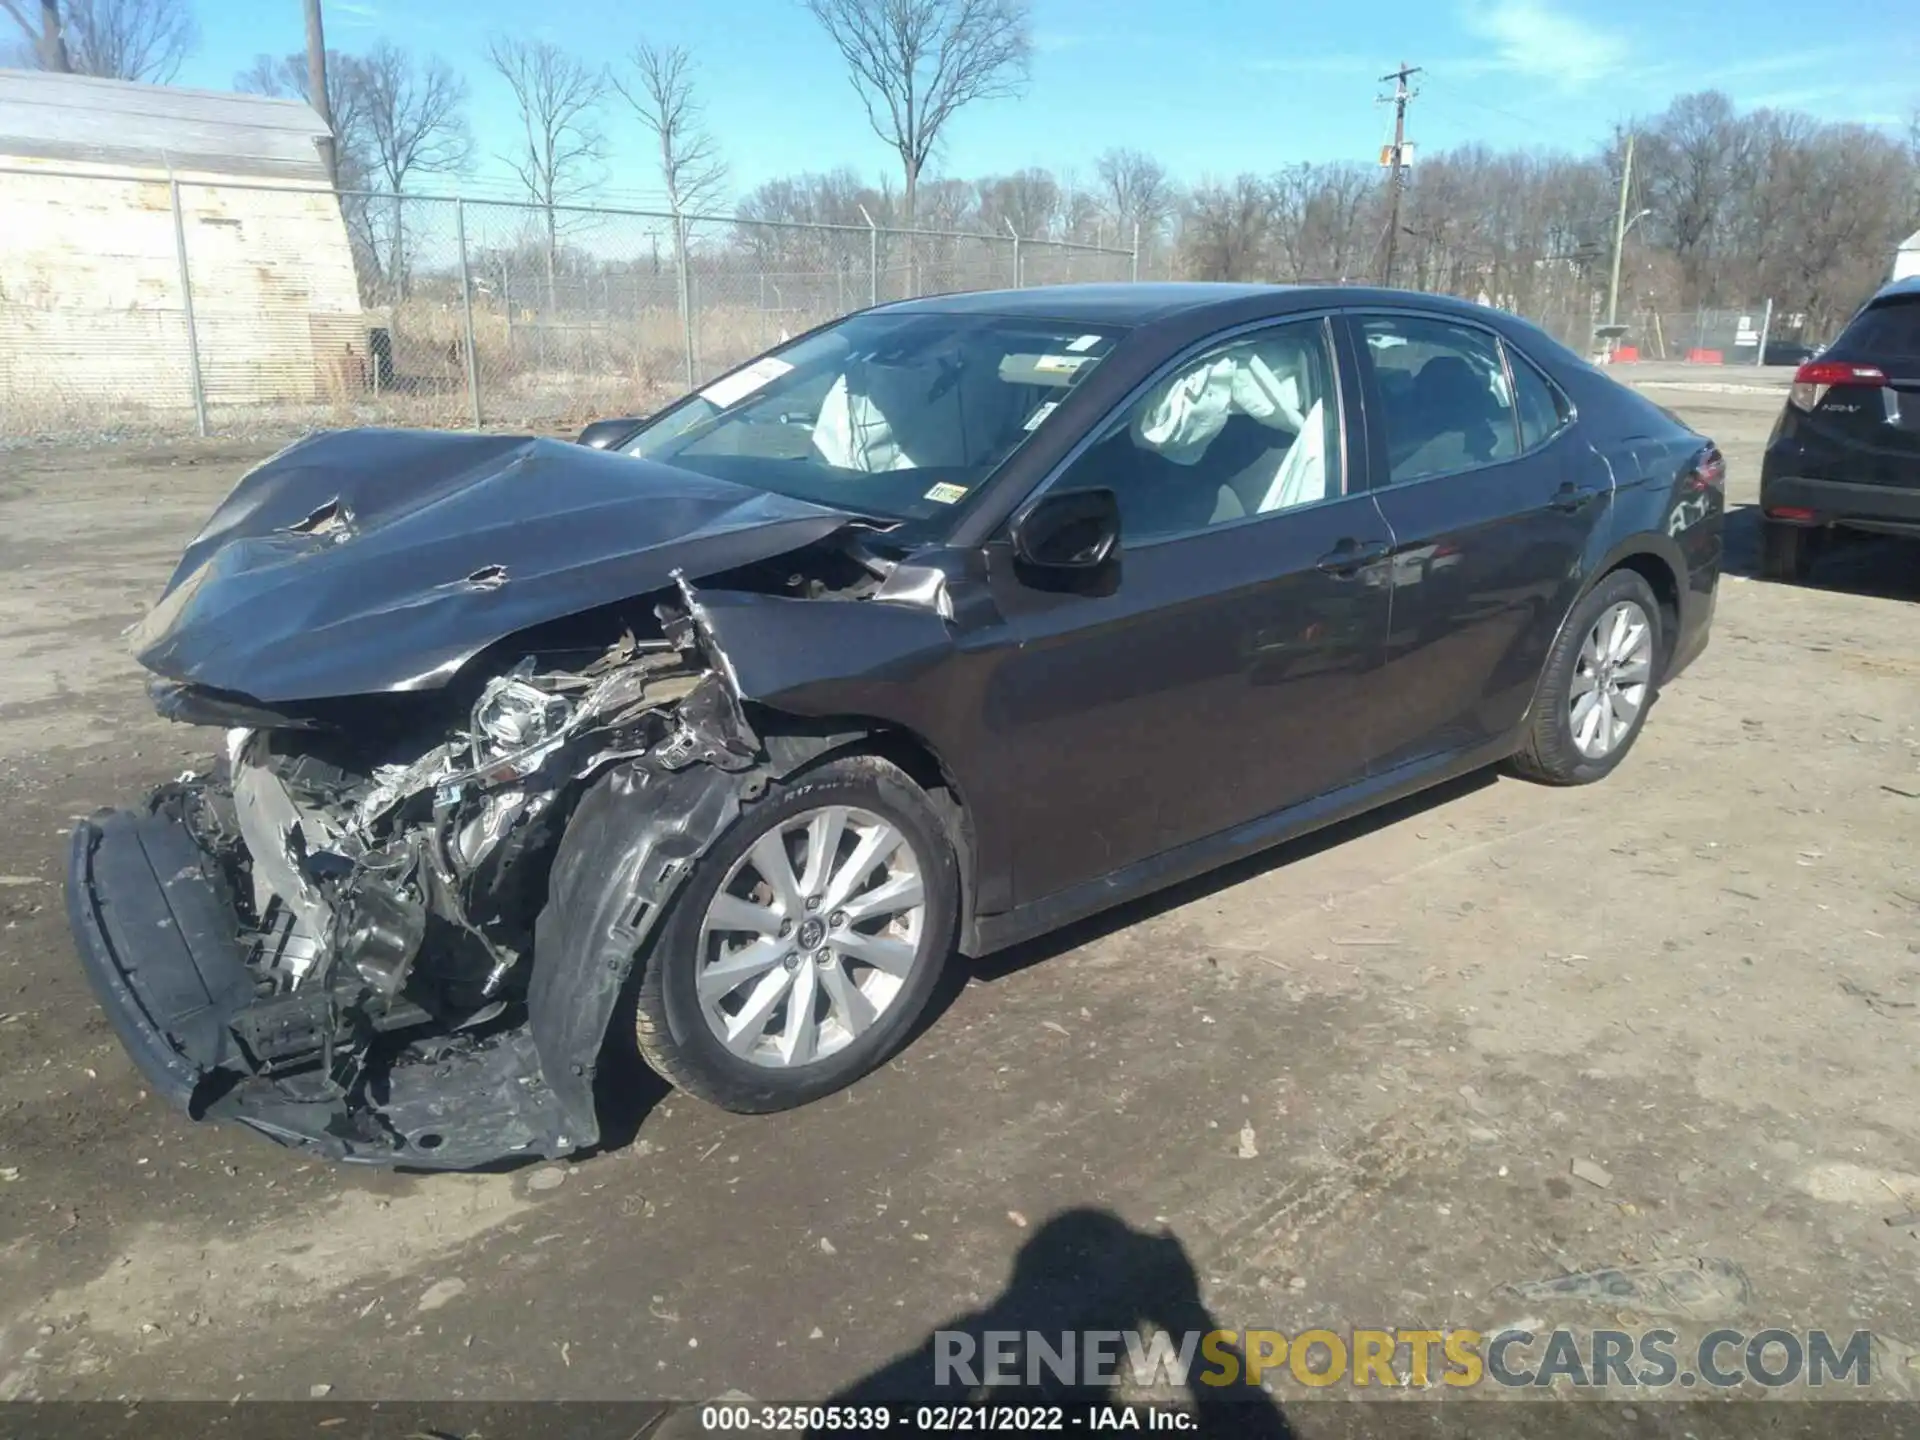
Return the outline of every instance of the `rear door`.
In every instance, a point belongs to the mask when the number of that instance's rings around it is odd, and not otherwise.
[[[1580,435],[1571,401],[1541,370],[1489,328],[1461,318],[1404,310],[1369,310],[1350,316],[1350,333],[1366,386],[1372,485],[1395,544],[1388,653],[1373,714],[1375,772],[1476,746],[1511,731],[1522,719],[1548,649],[1579,585],[1581,560],[1596,527],[1605,524],[1612,498],[1612,473]]]

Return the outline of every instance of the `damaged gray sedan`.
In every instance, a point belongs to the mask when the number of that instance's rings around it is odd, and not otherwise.
[[[784,1110],[846,1085],[886,1059],[924,1013],[949,954],[991,951],[1475,767],[1510,757],[1535,778],[1573,784],[1604,777],[1630,748],[1657,687],[1705,646],[1719,560],[1722,467],[1711,445],[1518,322],[1458,302],[1348,289],[1140,285],[944,297],[873,310],[810,333],[649,418],[594,425],[580,443],[364,429],[307,438],[249,472],[190,545],[134,642],[161,715],[221,732],[212,764],[76,828],[66,894],[80,958],[126,1048],[157,1090],[187,1110],[347,1161],[446,1168],[579,1151],[600,1139],[596,1084],[629,1051],[681,1089],[738,1112]]]

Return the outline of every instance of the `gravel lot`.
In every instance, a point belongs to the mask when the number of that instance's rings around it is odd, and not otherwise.
[[[1833,556],[1810,589],[1750,580],[1758,455],[1781,392],[1677,388],[1648,374],[1649,392],[1719,438],[1731,462],[1731,569],[1708,654],[1665,695],[1631,760],[1604,786],[1552,792],[1491,773],[975,968],[900,1060],[845,1094],[785,1118],[728,1117],[638,1081],[620,1143],[577,1164],[458,1177],[359,1172],[307,1161],[236,1132],[192,1126],[145,1094],[89,996],[67,939],[60,894],[65,832],[78,813],[140,792],[199,757],[201,739],[152,717],[120,640],[205,514],[259,449],[213,443],[138,450],[14,450],[0,463],[0,973],[0,1398],[106,1397],[429,1398],[827,1397],[913,1352],[934,1328],[977,1312],[1095,1328],[1207,1315],[1224,1327],[1548,1324],[1872,1328],[1878,1396],[1920,1387],[1915,1234],[1884,1219],[1920,1207],[1920,1121],[1906,1101],[1920,1028],[1920,564],[1890,542]],[[1707,1260],[1729,1280],[1673,1316],[1636,1301],[1526,1301],[1499,1287],[1607,1265]],[[1572,1175],[1576,1160],[1601,1167],[1605,1186]]]

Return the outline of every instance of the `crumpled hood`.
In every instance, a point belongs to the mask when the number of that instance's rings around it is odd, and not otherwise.
[[[188,548],[160,600],[134,633],[135,657],[158,675],[277,703],[439,687],[485,646],[528,627],[660,588],[680,569],[693,579],[800,548],[848,524],[849,514],[654,463],[545,438],[366,429],[321,434],[298,443],[248,472]]]

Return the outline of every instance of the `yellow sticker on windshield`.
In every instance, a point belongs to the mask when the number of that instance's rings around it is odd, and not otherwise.
[[[953,504],[964,498],[967,493],[966,487],[948,482],[943,482],[935,485],[925,493],[925,499],[943,504]]]

